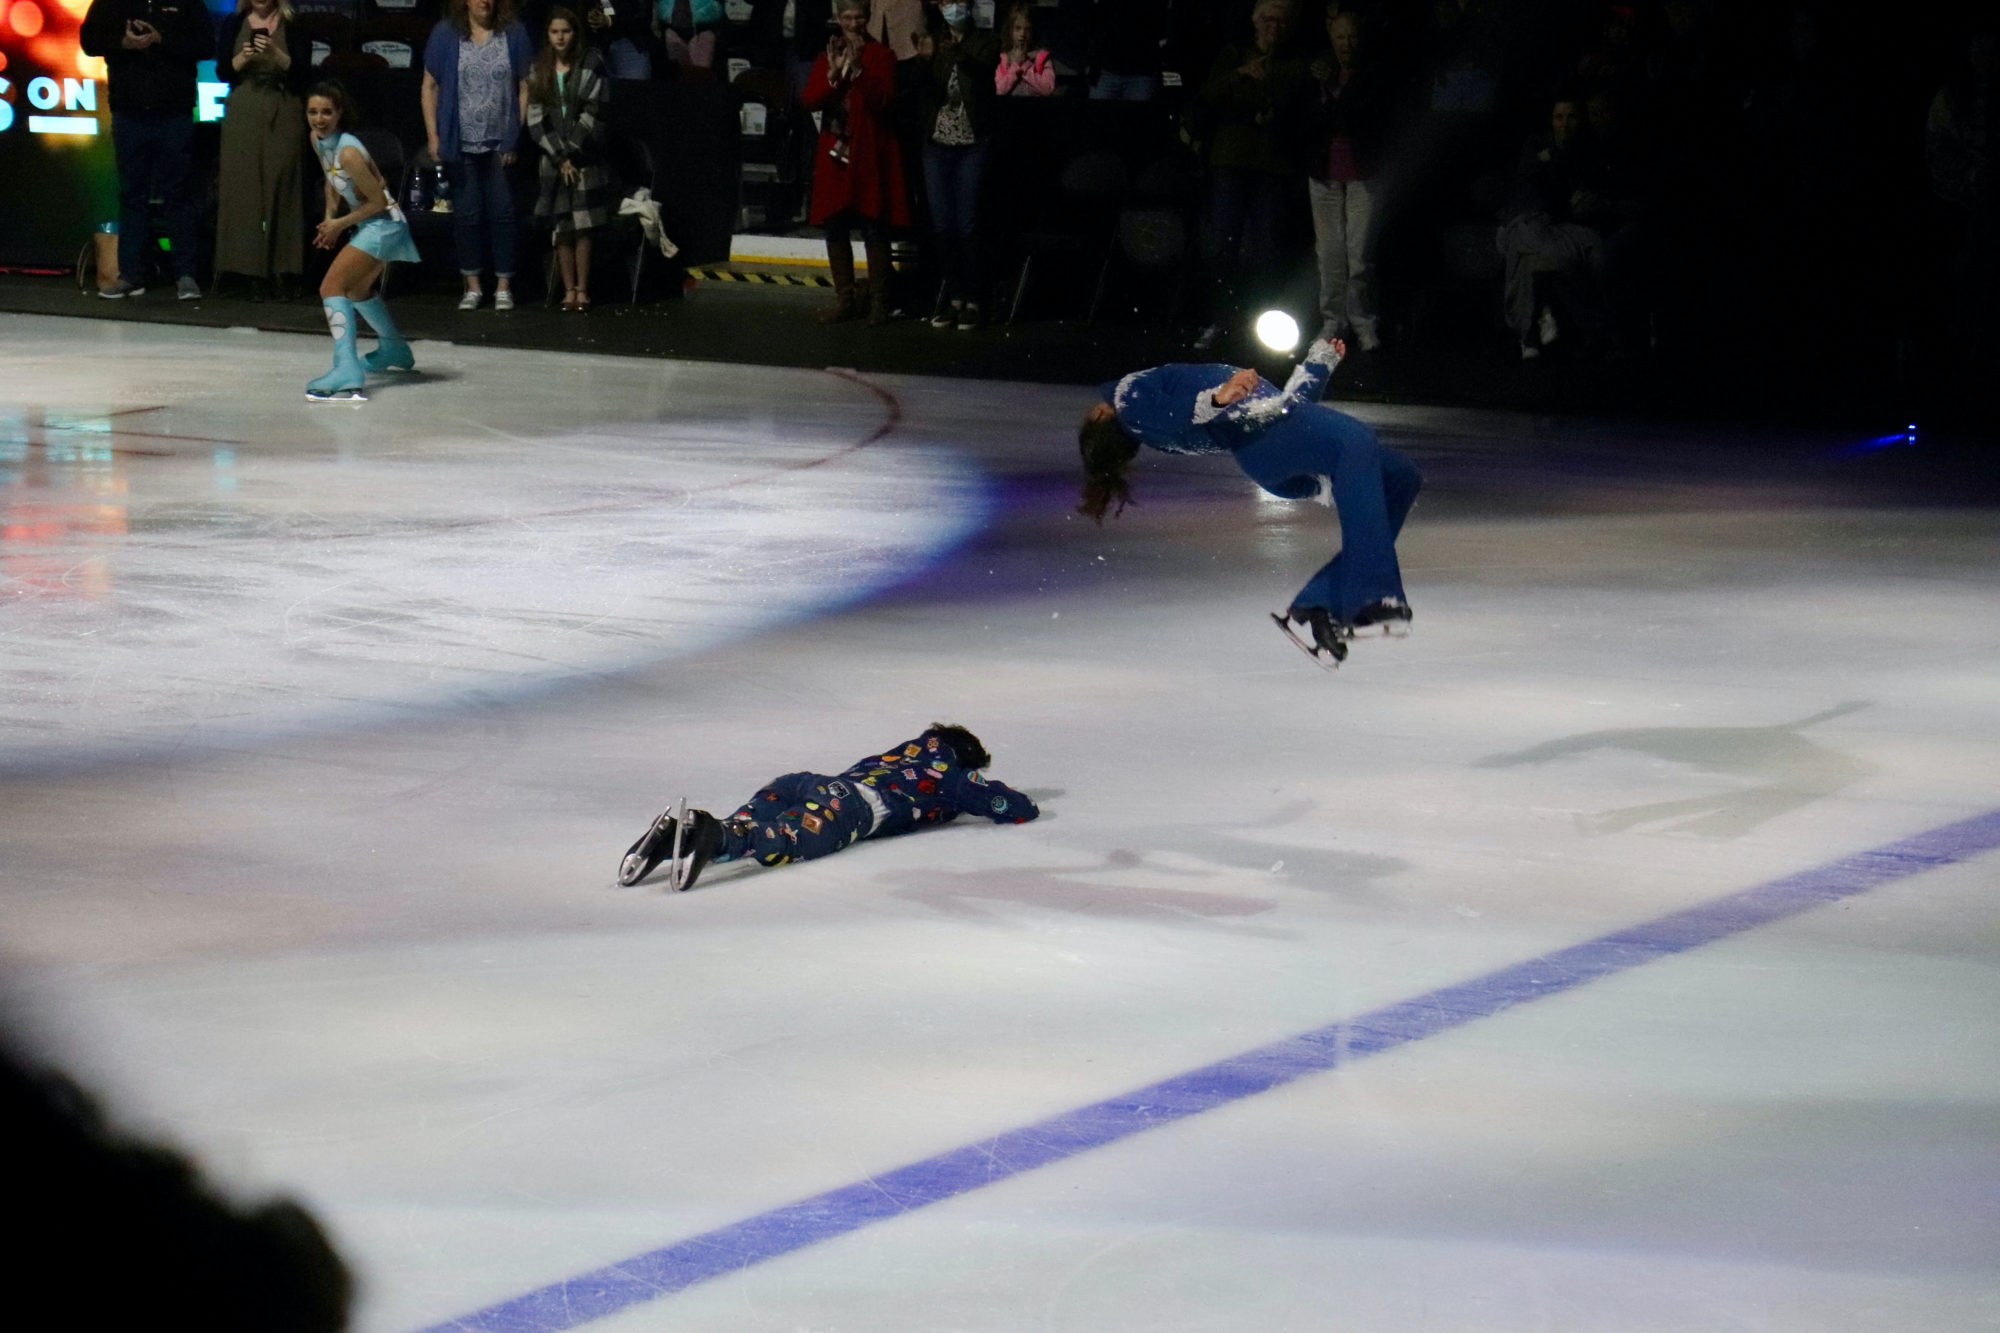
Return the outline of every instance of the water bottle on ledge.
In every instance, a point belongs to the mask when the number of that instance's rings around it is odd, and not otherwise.
[[[434,167],[435,174],[432,198],[431,211],[438,213],[452,213],[449,178],[445,168],[441,162]]]

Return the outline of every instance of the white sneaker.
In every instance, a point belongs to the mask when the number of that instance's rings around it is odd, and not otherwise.
[[[1558,340],[1560,331],[1552,310],[1544,306],[1538,317],[1537,330],[1540,345],[1546,347]]]
[[[462,296],[458,304],[458,310],[463,311],[473,311],[479,307],[483,298],[483,293],[477,290],[468,289]]]
[[[177,280],[177,299],[181,301],[201,300],[203,294],[195,278],[183,276]]]
[[[500,312],[511,311],[515,304],[514,299],[509,289],[501,289],[495,292],[494,301],[494,309]]]

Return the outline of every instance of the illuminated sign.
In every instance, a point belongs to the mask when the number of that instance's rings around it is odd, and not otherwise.
[[[105,61],[82,52],[79,32],[92,0],[0,0],[0,179],[8,182],[6,207],[0,207],[0,263],[68,264],[94,229],[117,216],[117,180],[111,141],[109,90]],[[195,117],[202,121],[220,120],[228,87],[217,80],[213,62],[201,63]],[[236,0],[205,0],[214,18],[234,9]]]

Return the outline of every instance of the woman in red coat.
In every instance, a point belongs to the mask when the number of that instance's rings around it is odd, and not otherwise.
[[[888,322],[887,289],[891,266],[888,226],[908,224],[909,215],[899,147],[888,111],[895,87],[895,58],[888,47],[867,38],[868,0],[839,0],[834,9],[839,28],[816,59],[801,95],[806,109],[821,112],[810,221],[824,230],[837,303],[821,319],[835,323],[855,316],[852,232],[858,227],[864,235],[870,279],[870,324],[879,325]]]

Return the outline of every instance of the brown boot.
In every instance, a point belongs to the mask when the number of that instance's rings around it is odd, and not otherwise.
[[[831,324],[852,320],[856,315],[855,294],[855,272],[852,246],[828,243],[829,268],[835,294],[835,303],[817,316],[820,323]]]
[[[866,246],[869,277],[869,304],[868,321],[871,326],[879,327],[890,323],[889,287],[894,275],[891,247],[887,241],[869,240]]]

